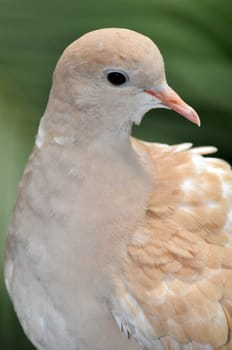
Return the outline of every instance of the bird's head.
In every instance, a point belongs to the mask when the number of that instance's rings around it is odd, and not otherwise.
[[[134,123],[139,124],[144,114],[152,108],[171,108],[195,124],[200,125],[200,121],[197,113],[180,98],[174,90],[169,87],[166,81],[163,58],[158,48],[148,37],[127,29],[111,28],[93,31],[84,35],[73,43],[65,50],[58,63],[55,70],[53,80],[52,96],[67,102],[75,107],[83,121],[84,114],[94,119],[103,119],[109,122],[112,126],[119,127],[127,123]]]

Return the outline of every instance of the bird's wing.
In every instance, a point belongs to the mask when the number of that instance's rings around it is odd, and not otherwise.
[[[152,166],[155,185],[146,213],[145,224],[135,232],[129,245],[125,264],[124,279],[118,282],[118,294],[114,304],[114,315],[117,322],[125,333],[134,336],[144,349],[180,349],[187,350],[232,349],[232,341],[229,333],[232,328],[232,173],[229,165],[224,161],[214,158],[205,158],[201,155],[215,152],[213,147],[191,148],[191,144],[183,144],[172,146],[147,143],[133,139],[132,144],[145,167]]]

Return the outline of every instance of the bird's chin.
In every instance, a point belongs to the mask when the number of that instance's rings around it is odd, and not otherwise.
[[[133,124],[138,125],[140,124],[145,114],[149,112],[150,110],[155,109],[163,108],[164,109],[170,109],[169,107],[165,106],[159,101],[160,102],[152,103],[148,104],[144,106],[134,114],[132,120]]]
[[[141,118],[137,118],[133,120],[133,124],[138,125],[136,126],[140,125],[141,122],[144,116],[143,114],[142,116],[139,117]]]
[[[147,109],[149,108],[144,108],[144,109],[136,111],[136,113],[134,113],[131,119],[132,123],[136,125],[139,125],[141,122],[144,116],[151,108]]]

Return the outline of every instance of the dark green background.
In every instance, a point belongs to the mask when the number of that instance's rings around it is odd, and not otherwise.
[[[72,41],[85,32],[102,27],[126,27],[147,34],[158,44],[165,58],[167,75],[169,83],[190,104],[198,111],[203,124],[200,129],[187,122],[172,111],[164,110],[157,110],[149,113],[139,128],[134,129],[134,134],[147,140],[171,143],[191,141],[196,145],[205,144],[216,145],[220,150],[217,156],[232,160],[232,141],[231,137],[232,121],[231,117],[232,107],[232,36],[231,31],[232,17],[231,2],[227,0],[121,0],[114,1],[106,0],[97,1],[83,0],[55,1],[51,0],[0,0],[0,167],[0,256],[2,268],[4,240],[15,197],[17,183],[33,144],[38,123],[46,104],[53,68],[63,49]],[[31,349],[18,324],[5,291],[1,268],[0,283],[0,336],[2,349]]]

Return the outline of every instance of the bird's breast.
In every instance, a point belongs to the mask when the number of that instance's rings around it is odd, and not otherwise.
[[[13,221],[10,230],[10,236],[14,242],[14,249],[9,252],[8,262],[14,265],[10,287],[10,291],[19,317],[25,320],[25,331],[31,337],[30,332],[34,333],[33,329],[37,329],[38,337],[42,339],[47,320],[52,323],[54,318],[61,323],[50,332],[51,343],[56,342],[56,329],[60,330],[61,334],[68,334],[71,342],[74,323],[76,334],[80,326],[89,322],[86,318],[95,319],[100,318],[99,310],[94,307],[96,300],[105,300],[112,295],[114,274],[120,270],[122,258],[126,251],[127,241],[137,226],[143,219],[148,192],[147,176],[133,168],[130,158],[126,167],[122,167],[119,159],[115,157],[115,162],[109,166],[107,157],[100,159],[86,159],[86,163],[78,162],[68,159],[61,153],[57,160],[52,153],[35,155],[30,161],[21,182],[19,195]],[[47,167],[48,162],[53,163],[51,167]],[[25,285],[31,287],[25,290]]]

